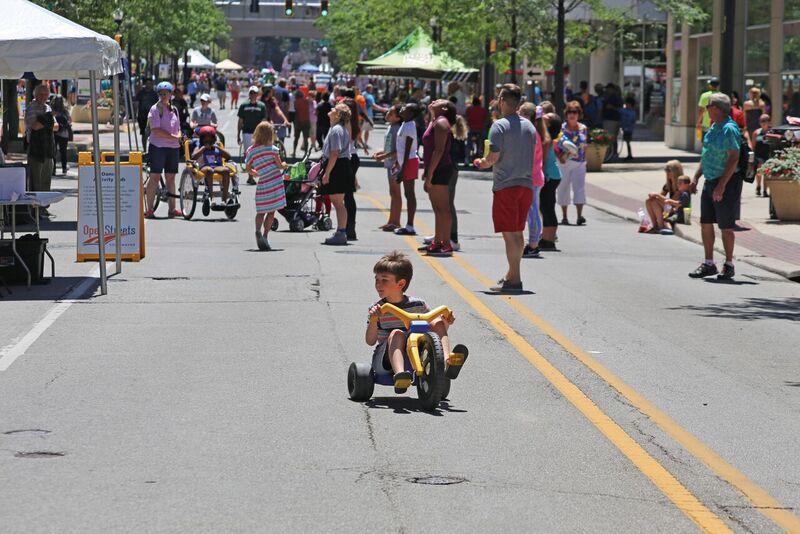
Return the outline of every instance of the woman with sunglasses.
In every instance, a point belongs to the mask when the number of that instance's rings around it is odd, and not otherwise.
[[[584,225],[586,221],[582,214],[585,201],[586,159],[585,152],[588,141],[588,131],[586,126],[580,122],[582,115],[580,103],[576,101],[569,101],[565,108],[566,120],[562,125],[559,146],[561,153],[559,159],[562,178],[557,190],[558,203],[562,209],[562,225],[570,225],[567,215],[567,209],[570,202],[574,203],[577,211],[577,225]],[[573,152],[564,149],[566,140],[571,143],[570,148],[578,149]]]
[[[180,139],[181,135],[179,111],[172,104],[171,100],[174,88],[170,82],[162,82],[157,85],[156,90],[159,100],[151,107],[148,118],[150,133],[149,139],[150,143],[149,158],[151,178],[148,182],[146,194],[147,200],[145,217],[151,219],[155,217],[153,207],[157,188],[163,172],[168,191],[170,195],[168,200],[169,208],[168,217],[173,218],[182,215],[181,211],[175,207],[175,177],[178,171]]]

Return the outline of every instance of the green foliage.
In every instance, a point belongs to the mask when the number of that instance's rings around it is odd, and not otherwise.
[[[230,28],[221,10],[217,8],[213,0],[171,0],[168,4],[158,3],[151,0],[32,0],[37,3],[75,22],[105,35],[113,35],[116,31],[116,24],[113,19],[113,11],[119,7],[124,13],[122,28],[124,39],[129,39],[134,50],[143,54],[147,51],[173,56],[182,55],[185,50],[209,44],[213,41],[223,42],[228,39]]]
[[[673,15],[673,17],[679,21],[684,21],[693,26],[699,25],[704,23],[710,19],[710,11],[706,7],[711,2],[694,0],[653,0],[654,3],[660,10]]]
[[[776,180],[787,180],[800,181],[800,147],[792,147],[774,153],[772,157],[759,167],[758,173],[765,179]]]

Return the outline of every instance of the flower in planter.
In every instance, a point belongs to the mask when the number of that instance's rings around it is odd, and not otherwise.
[[[588,144],[605,145],[609,145],[613,143],[613,138],[608,132],[601,128],[594,128],[589,131]]]
[[[779,180],[800,181],[800,147],[793,147],[775,152],[772,157],[759,167],[758,171],[763,179],[772,180]]]

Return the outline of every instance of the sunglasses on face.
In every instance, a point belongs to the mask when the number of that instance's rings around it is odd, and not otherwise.
[[[567,115],[573,114],[577,114],[580,112],[573,110],[571,110],[566,112]]]

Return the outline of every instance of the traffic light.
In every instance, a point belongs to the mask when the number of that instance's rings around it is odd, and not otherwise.
[[[324,17],[328,15],[329,11],[329,0],[321,0],[320,3],[320,15]]]
[[[260,9],[259,2],[259,0],[251,0],[250,3],[249,11],[253,13],[258,13]]]
[[[294,14],[293,4],[293,0],[285,0],[285,15],[288,17],[292,17]]]

